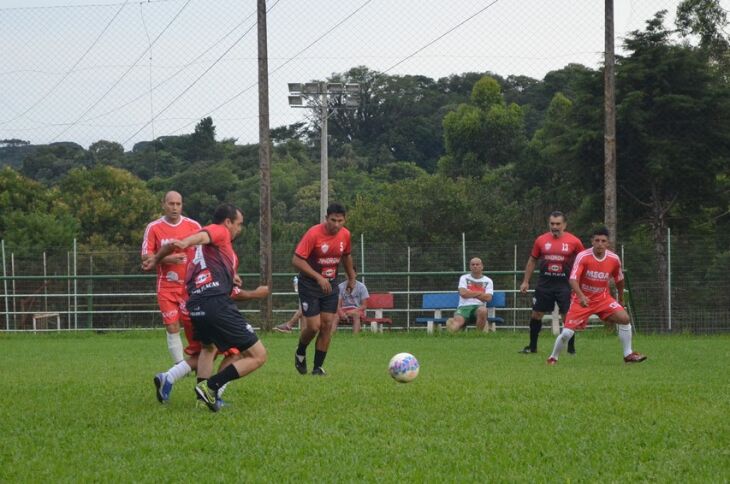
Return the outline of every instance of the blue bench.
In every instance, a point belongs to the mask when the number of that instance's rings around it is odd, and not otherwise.
[[[415,324],[426,324],[428,334],[434,331],[434,325],[444,325],[449,318],[443,316],[443,311],[455,311],[458,305],[459,299],[459,295],[457,291],[452,293],[429,293],[423,294],[421,311],[433,311],[433,316],[416,317]],[[491,301],[487,304],[488,312],[488,322],[501,325],[505,322],[503,318],[496,316],[496,308],[506,308],[506,293],[502,291],[495,291]]]

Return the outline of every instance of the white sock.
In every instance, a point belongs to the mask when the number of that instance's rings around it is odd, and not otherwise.
[[[225,384],[219,388],[218,393],[218,397],[221,398],[228,384],[227,382],[226,384]]]
[[[566,346],[571,337],[576,333],[572,330],[564,327],[561,332],[556,339],[554,347],[552,352],[551,357],[557,360],[560,354]]]
[[[172,367],[168,370],[167,375],[168,380],[174,383],[184,377],[192,371],[192,369],[186,360],[183,360]]]
[[[624,358],[633,352],[632,347],[632,327],[630,323],[625,325],[618,325],[618,337],[622,344]]]
[[[179,333],[167,333],[167,343],[169,352],[173,359],[173,362],[176,363],[183,361],[183,348],[181,339]]]

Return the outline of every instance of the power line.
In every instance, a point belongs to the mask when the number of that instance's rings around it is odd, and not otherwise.
[[[68,71],[40,98],[23,112],[17,115],[13,118],[6,121],[0,122],[0,125],[4,125],[12,122],[26,115],[46,99],[74,72],[76,68],[85,58],[89,53],[98,43],[102,37],[117,18],[126,5],[130,2],[126,0],[119,8],[114,15],[92,43],[87,49]]]
[[[195,64],[208,53],[220,44],[256,13],[255,11],[237,24],[210,46],[189,62],[183,65],[175,72],[151,88],[149,92],[145,92],[127,102],[116,107],[106,112],[93,117],[87,118],[86,121],[96,120],[114,113],[132,104],[147,95],[158,89],[176,77],[191,66]]]
[[[289,63],[298,57],[336,29],[356,14],[367,5],[373,1],[371,0],[367,0],[353,11],[309,44],[296,53],[274,69],[269,72],[270,75],[275,73]],[[231,102],[246,92],[258,85],[258,81],[250,85],[232,96],[211,110],[201,116],[203,118],[208,116]],[[193,123],[189,123],[170,132],[170,134],[176,133],[190,126]]]
[[[185,4],[181,7],[175,15],[165,27],[157,36],[149,47],[143,51],[140,55],[118,79],[113,84],[101,97],[88,108],[72,123],[71,123],[54,137],[51,141],[56,141],[61,136],[78,123],[92,110],[106,98],[111,92],[127,75],[136,65],[139,61],[151,48],[176,20],[192,0],[187,0]]]
[[[238,45],[243,38],[257,25],[254,23],[227,49],[202,73],[160,111],[156,115],[152,116],[151,120],[142,126],[121,144],[125,144],[128,142],[154,121],[158,117],[166,111],[173,105],[213,68],[217,65],[224,56],[237,45]],[[274,8],[278,4],[280,0],[277,0],[270,8],[267,12]]]
[[[423,46],[382,72],[384,74],[390,71],[399,65],[413,57],[425,49],[429,47],[466,23],[499,2],[499,0],[494,0],[486,6],[465,19],[433,40]]]

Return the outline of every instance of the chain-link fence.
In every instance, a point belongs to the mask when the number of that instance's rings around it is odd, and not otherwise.
[[[70,140],[86,147],[101,139],[122,143],[128,151],[136,142],[189,133],[202,117],[212,116],[220,138],[234,138],[245,144],[258,141],[258,107],[256,2],[235,0],[197,0],[97,1],[90,5],[23,8],[28,3],[11,0],[0,6],[0,43],[3,47],[3,62],[0,68],[0,139],[21,139],[36,144]],[[601,65],[604,47],[604,2],[505,0],[405,0],[394,2],[379,0],[270,0],[267,4],[271,127],[282,126],[300,120],[306,113],[287,107],[287,83],[324,79],[357,66],[392,75],[423,75],[434,79],[467,72],[491,72],[504,77],[525,75],[539,80],[548,72],[576,62],[594,68]],[[621,53],[621,38],[631,31],[641,30],[656,11],[667,9],[670,23],[679,0],[614,0],[617,52]],[[44,2],[58,6],[61,0]]]
[[[139,270],[139,254],[136,250],[90,253],[61,249],[18,258],[3,245],[3,276],[0,300],[0,330],[32,330],[36,316],[35,329],[97,329],[156,328],[161,324],[154,291],[154,277]],[[498,311],[506,321],[505,329],[520,329],[528,326],[531,296],[518,293],[524,266],[534,241],[498,242],[457,240],[451,245],[409,247],[395,246],[363,237],[355,241],[353,255],[359,272],[371,292],[390,292],[394,294],[395,308],[386,315],[393,319],[393,328],[412,329],[416,317],[433,314],[420,311],[423,293],[456,290],[459,275],[468,271],[468,260],[476,255],[484,260],[486,274],[494,280],[496,290],[507,291],[507,307]],[[618,251],[624,260],[628,283],[630,305],[638,331],[704,332],[703,333],[730,331],[730,252],[709,253],[693,239],[671,236],[663,249],[669,254],[668,271],[660,274],[657,248],[652,244],[636,242],[619,246]],[[274,246],[273,289],[274,322],[286,321],[297,306],[297,298],[292,288],[292,244],[278,244]],[[258,285],[258,251],[242,250],[240,269],[247,289]],[[240,306],[256,325],[262,325],[257,303],[248,303]]]

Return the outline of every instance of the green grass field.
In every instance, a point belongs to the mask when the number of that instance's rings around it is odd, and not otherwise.
[[[439,335],[411,334],[337,334],[325,364],[329,377],[299,376],[292,367],[296,335],[262,334],[270,358],[265,366],[249,377],[231,383],[225,395],[229,405],[216,414],[194,405],[194,376],[178,382],[167,405],[156,402],[152,376],[170,365],[164,335],[162,331],[106,334],[0,334],[0,482],[119,481],[175,482],[202,481],[222,482],[463,481],[617,482],[622,481],[727,482],[730,476],[730,336],[636,336],[634,348],[649,355],[648,362],[632,366],[623,364],[617,337],[600,330],[577,336],[578,356],[563,356],[557,368],[544,365],[554,338],[544,330],[539,355],[517,354],[527,338],[525,333]],[[386,374],[389,357],[403,350],[415,354],[421,364],[421,375],[411,384],[397,384]]]

